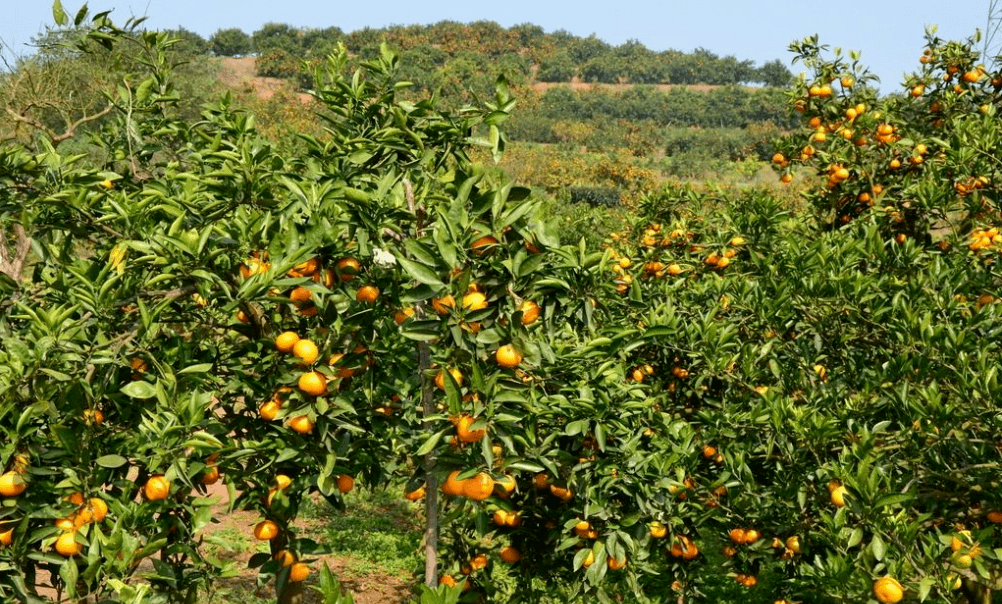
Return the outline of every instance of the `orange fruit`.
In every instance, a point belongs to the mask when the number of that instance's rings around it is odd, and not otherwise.
[[[456,425],[456,429],[457,435],[461,441],[468,443],[479,442],[486,434],[486,429],[469,430],[476,420],[472,416],[466,415],[462,415]]]
[[[903,599],[903,588],[897,580],[888,576],[884,576],[877,580],[873,586],[873,591],[878,601],[884,604],[895,604]]]
[[[315,371],[303,373],[298,380],[298,387],[305,393],[311,396],[319,396],[326,393],[326,377],[322,373]]]
[[[319,270],[320,266],[319,260],[314,257],[296,265],[289,273],[289,276],[296,277],[304,277],[311,276]]]
[[[279,562],[281,567],[286,567],[290,566],[296,562],[296,558],[294,554],[288,550],[283,549],[273,555],[273,559]]]
[[[307,434],[312,432],[314,425],[307,415],[301,415],[290,418],[288,424],[291,429],[300,434]]]
[[[100,498],[91,498],[89,501],[89,508],[92,514],[92,518],[93,522],[102,522],[106,517],[109,509],[107,504]]]
[[[275,338],[275,348],[281,352],[287,353],[292,352],[293,348],[300,339],[296,333],[291,331],[285,331]]]
[[[549,479],[545,473],[537,473],[534,478],[534,484],[537,489],[547,489],[549,486]]]
[[[405,499],[412,501],[417,501],[423,498],[426,494],[426,489],[423,485],[416,490],[405,493]]]
[[[463,296],[462,301],[462,305],[465,310],[472,311],[476,311],[486,309],[488,306],[487,300],[485,295],[477,291],[473,291]]]
[[[518,309],[522,314],[520,322],[524,326],[530,325],[536,322],[540,316],[541,310],[538,304],[530,300],[526,300],[519,305]]]
[[[354,279],[356,275],[360,272],[361,268],[359,261],[354,258],[348,257],[338,261],[336,265],[336,269],[339,276],[342,281],[348,281]]]
[[[5,523],[0,525],[0,547],[7,546],[11,544],[13,540],[14,523]]]
[[[472,558],[470,562],[470,567],[474,570],[479,570],[487,566],[488,562],[488,557],[484,554],[478,554]]]
[[[846,505],[845,498],[847,491],[844,486],[838,486],[833,490],[831,491],[830,498],[833,505],[837,507],[843,507]]]
[[[294,563],[290,569],[289,582],[300,582],[305,580],[310,575],[310,569],[308,565],[304,563]]]
[[[25,482],[21,475],[15,472],[6,472],[0,476],[0,497],[16,497],[25,491],[28,487],[28,483]]]
[[[490,235],[486,235],[477,239],[471,244],[471,248],[477,256],[482,256],[492,250],[493,247],[499,243],[498,239]]]
[[[998,510],[994,510],[987,513],[987,517],[988,521],[994,524],[1002,524],[1002,511]]]
[[[300,304],[310,301],[312,297],[312,292],[308,288],[301,286],[296,286],[291,292],[289,296],[291,301],[295,303]]]
[[[798,536],[791,536],[785,541],[786,548],[796,554],[802,553],[800,541]]]
[[[439,584],[444,585],[448,587],[455,587],[457,584],[454,578],[448,575],[444,575],[439,578]]]
[[[495,355],[498,365],[504,368],[512,368],[517,366],[522,360],[522,355],[516,350],[512,344],[506,344],[498,349]]]
[[[357,290],[356,299],[359,302],[369,304],[374,304],[380,295],[380,290],[376,287],[372,285],[364,285]]]
[[[412,307],[406,307],[397,311],[394,315],[394,319],[397,324],[401,324],[416,313]]]
[[[649,533],[651,537],[656,539],[660,539],[665,537],[667,533],[667,528],[661,523],[657,521],[652,521],[649,525]]]
[[[551,494],[565,502],[573,499],[573,493],[569,488],[562,487],[555,485],[550,485],[549,489],[550,489]]]
[[[220,478],[220,474],[218,467],[212,466],[207,468],[200,482],[204,485],[211,485],[216,483]]]
[[[267,421],[271,421],[276,418],[282,406],[277,402],[273,400],[265,403],[259,408],[259,414],[261,418]]]
[[[449,496],[459,496],[463,495],[465,482],[457,479],[460,473],[458,470],[450,473],[447,478],[442,484],[441,489],[443,493]]]
[[[463,482],[462,492],[464,496],[475,501],[482,501],[489,497],[493,492],[494,488],[494,482],[490,475],[484,472],[480,472],[474,477]]]
[[[54,524],[58,528],[63,531],[69,532],[73,532],[77,530],[77,526],[74,520],[71,516],[70,518],[64,518],[55,520]]]
[[[582,562],[582,567],[590,567],[594,563],[595,559],[594,552],[593,550],[589,550],[586,556]]]
[[[270,541],[279,535],[280,529],[276,522],[270,520],[263,520],[254,527],[253,533],[256,539],[264,541]]]
[[[83,546],[75,541],[75,532],[66,532],[58,537],[55,546],[56,551],[60,554],[66,557],[72,557],[82,552]]]
[[[96,409],[86,409],[83,413],[83,417],[85,422],[89,424],[98,425],[103,424],[104,420],[104,415],[100,410]]]
[[[450,308],[455,308],[455,300],[451,294],[448,294],[443,297],[432,299],[432,306],[435,312],[440,315],[448,314]]]
[[[521,555],[519,551],[515,548],[511,546],[507,546],[501,550],[500,555],[501,560],[507,563],[512,564],[517,563],[521,559]]]
[[[744,541],[745,544],[752,544],[756,542],[761,536],[758,530],[750,529],[745,532]]]
[[[278,489],[282,490],[286,488],[291,485],[292,479],[286,475],[282,474],[276,474],[274,481]]]
[[[65,498],[69,502],[73,504],[78,506],[83,505],[84,501],[84,496],[82,492],[75,492]]]
[[[294,345],[292,349],[293,355],[302,360],[304,364],[309,365],[314,363],[319,355],[319,351],[316,345],[310,339],[299,339]]]
[[[463,375],[457,368],[449,368],[448,370],[449,374],[453,377],[458,386],[463,386]],[[443,369],[436,375],[435,382],[436,386],[441,390],[445,390],[445,373]]]
[[[607,560],[607,564],[609,569],[615,571],[620,570],[626,566],[626,560],[625,556],[621,559],[615,558],[611,556]]]
[[[338,489],[341,494],[345,494],[349,492],[353,489],[354,483],[354,479],[352,476],[345,474],[340,474],[337,479],[337,483]]]
[[[144,486],[144,494],[149,501],[163,500],[168,497],[170,490],[170,482],[162,475],[155,475],[150,477]]]
[[[499,487],[502,497],[506,497],[515,491],[516,485],[516,480],[510,475],[506,474],[499,479],[495,481],[495,485]],[[500,455],[496,455],[498,458]]]

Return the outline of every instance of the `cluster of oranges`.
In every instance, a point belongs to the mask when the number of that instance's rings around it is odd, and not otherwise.
[[[70,557],[78,554],[83,550],[83,545],[77,541],[76,536],[86,525],[93,523],[100,523],[105,519],[108,513],[108,505],[102,499],[94,497],[85,502],[84,494],[76,491],[66,499],[78,508],[67,517],[56,520],[55,524],[62,532],[55,542],[55,550],[63,556]]]
[[[968,249],[975,252],[986,251],[998,251],[1002,252],[1002,233],[998,227],[990,227],[988,228],[979,228],[974,230],[971,235],[971,242]]]
[[[22,455],[18,455],[15,459],[14,468],[0,475],[0,499],[10,499],[18,497],[27,490],[28,484],[24,477],[27,470],[28,459]],[[14,522],[0,522],[0,547],[9,546],[13,541]]]
[[[279,562],[280,566],[283,568],[289,567],[289,581],[294,582],[304,581],[309,576],[310,570],[308,565],[302,562],[298,562],[296,557],[291,551],[284,549],[280,549],[273,555],[273,559]],[[254,527],[253,532],[256,539],[263,541],[272,541],[279,538],[281,534],[281,529],[277,523],[269,519],[260,522]]]
[[[667,276],[679,276],[688,269],[673,259],[661,257],[657,252],[658,248],[684,247],[691,254],[699,254],[707,250],[705,245],[691,242],[695,234],[680,227],[674,228],[666,234],[662,235],[664,229],[660,223],[651,223],[646,225],[639,240],[641,252],[645,257],[640,267],[639,276],[644,279],[663,278]],[[614,275],[614,283],[617,293],[622,295],[627,293],[634,281],[634,276],[629,270],[634,267],[634,261],[625,253],[621,252],[609,244],[604,244],[609,250],[609,258],[614,261],[610,268]],[[743,237],[734,236],[721,249],[709,251],[703,259],[705,265],[714,269],[723,269],[730,265],[746,242]],[[622,233],[612,232],[610,238],[614,244],[628,244],[628,237]]]

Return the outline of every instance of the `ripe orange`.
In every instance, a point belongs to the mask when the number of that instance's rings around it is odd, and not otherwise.
[[[607,564],[609,569],[615,571],[620,570],[626,566],[626,559],[625,555],[622,559],[615,558],[611,556],[607,560]]]
[[[555,485],[550,485],[549,489],[550,489],[551,494],[565,502],[570,501],[573,497],[573,492],[568,488],[562,487]]]
[[[506,344],[498,349],[495,355],[498,365],[504,368],[512,368],[517,366],[522,360],[522,355],[516,350],[512,344]]]
[[[319,260],[314,257],[296,265],[293,269],[289,271],[289,276],[296,277],[304,277],[311,276],[319,270],[320,266]]]
[[[337,273],[342,281],[348,281],[354,279],[356,275],[360,272],[361,268],[359,261],[354,258],[348,257],[338,261],[336,265]]]
[[[292,352],[294,346],[300,341],[300,337],[294,332],[290,331],[286,331],[277,336],[275,340],[276,349],[282,352],[287,353]]]
[[[453,377],[458,386],[463,386],[463,375],[457,368],[449,368],[448,370],[449,374]],[[440,370],[435,379],[435,383],[438,388],[445,391],[445,374],[444,370]]]
[[[288,550],[283,549],[277,552],[273,555],[273,559],[279,562],[281,567],[286,567],[290,566],[295,563],[296,559],[295,555]]]
[[[488,306],[487,300],[485,295],[477,291],[473,291],[463,296],[462,301],[462,305],[465,310],[472,311],[476,311],[486,309]]]
[[[796,554],[802,553],[800,541],[798,536],[791,536],[785,541],[786,548]]]
[[[357,290],[356,299],[359,302],[369,304],[374,304],[380,295],[380,290],[376,287],[372,285],[364,285]]]
[[[207,468],[200,482],[204,485],[211,485],[216,483],[220,478],[220,473],[217,466],[212,466]]]
[[[0,525],[0,547],[7,546],[11,544],[13,540],[14,523],[4,523]]]
[[[667,528],[661,523],[657,521],[652,521],[649,525],[649,533],[651,537],[656,539],[660,539],[665,537],[667,533]]]
[[[269,520],[264,520],[256,525],[253,532],[256,539],[264,541],[270,541],[279,535],[280,529],[276,522]]]
[[[337,483],[338,489],[341,494],[345,494],[349,492],[353,489],[354,483],[354,479],[352,476],[345,474],[340,474],[337,479]]]
[[[401,324],[416,313],[412,307],[406,307],[397,311],[394,315],[394,319],[397,324]]]
[[[455,298],[450,294],[448,294],[443,297],[432,299],[432,306],[435,312],[440,315],[448,314],[450,308],[455,308]]]
[[[312,432],[314,425],[307,415],[301,415],[290,418],[288,424],[291,429],[300,434],[307,434]]]
[[[521,559],[521,555],[519,551],[515,547],[509,546],[502,549],[500,553],[500,558],[505,562],[511,564],[517,563]]]
[[[100,410],[96,409],[86,409],[83,413],[83,417],[85,422],[89,424],[98,425],[103,424],[104,420],[104,415]]]
[[[310,575],[310,569],[308,565],[304,563],[294,563],[290,569],[289,582],[300,582],[305,580]]]
[[[877,580],[873,586],[873,591],[878,601],[884,604],[895,604],[903,599],[903,589],[900,583],[892,577],[884,576]]]
[[[82,492],[75,492],[64,498],[69,502],[77,506],[83,505],[84,501],[84,496]]]
[[[147,499],[151,501],[162,500],[166,499],[170,492],[170,482],[162,475],[155,475],[150,477],[144,486],[144,493]]]
[[[96,497],[90,499],[88,503],[89,505],[89,509],[92,515],[92,522],[102,522],[106,517],[109,509],[107,504],[101,499]]]
[[[444,494],[455,497],[463,495],[465,481],[457,480],[460,473],[458,470],[450,473],[447,478],[442,484],[441,489]]]
[[[482,256],[491,251],[492,251],[493,247],[499,243],[498,239],[490,235],[486,235],[475,240],[471,245],[471,250],[478,256]]]
[[[488,562],[488,559],[486,555],[481,553],[473,557],[470,562],[470,567],[474,570],[479,570],[487,566]]]
[[[530,300],[526,300],[519,305],[518,309],[522,314],[520,322],[523,326],[527,326],[536,322],[540,316],[541,310],[538,304]]]
[[[845,487],[840,485],[831,491],[830,498],[833,505],[837,507],[843,507],[846,505],[845,498],[847,491]]]
[[[987,517],[988,521],[994,524],[1002,524],[1002,511],[998,510],[994,510],[987,513]]]
[[[586,556],[582,562],[582,567],[590,567],[594,563],[595,559],[594,552],[593,550],[589,550]]]
[[[319,351],[316,345],[310,339],[299,339],[294,345],[292,349],[293,355],[302,360],[304,364],[309,365],[314,363],[319,355]]]
[[[499,487],[501,496],[506,497],[510,495],[516,489],[516,481],[511,475],[507,474],[495,481],[495,485]],[[495,457],[500,457],[500,454],[496,454]]]
[[[417,501],[423,498],[426,494],[426,489],[423,485],[416,490],[405,493],[405,499],[412,501]]]
[[[439,578],[439,584],[444,585],[448,587],[455,587],[457,584],[454,578],[448,575],[444,575]]]
[[[541,490],[549,488],[549,479],[545,473],[537,473],[534,478],[534,484],[536,488]]]
[[[265,403],[259,408],[259,414],[261,418],[267,421],[271,421],[276,418],[282,406],[277,402],[273,400]]]
[[[82,552],[83,546],[75,541],[75,532],[65,532],[58,537],[55,546],[56,551],[60,554],[66,557],[72,557]]]
[[[292,484],[292,479],[286,475],[282,474],[277,474],[274,480],[276,485],[279,490],[283,490]]]
[[[493,493],[494,487],[494,482],[490,475],[484,472],[480,472],[474,477],[464,481],[462,489],[463,495],[472,500],[477,501],[482,501],[486,499]]]
[[[298,380],[298,387],[306,394],[312,396],[320,396],[326,393],[326,377],[322,373],[315,371],[303,373]]]
[[[291,292],[289,296],[291,301],[295,303],[300,304],[310,301],[312,297],[312,292],[308,288],[301,286],[296,286]]]
[[[457,435],[461,441],[468,443],[478,442],[486,435],[486,429],[469,430],[476,420],[472,416],[466,415],[462,415],[456,425],[456,429]]]

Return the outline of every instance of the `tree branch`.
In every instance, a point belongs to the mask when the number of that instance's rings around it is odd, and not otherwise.
[[[57,147],[61,142],[73,137],[80,126],[88,122],[96,120],[110,113],[114,106],[110,104],[101,111],[92,115],[85,115],[73,123],[70,123],[64,132],[58,133],[33,118],[15,111],[10,106],[6,107],[6,112],[10,115],[13,120],[27,125],[46,134],[52,143],[53,147]]]
[[[22,225],[16,223],[13,228],[15,237],[15,250],[12,256],[7,245],[6,235],[0,233],[0,273],[4,273],[16,282],[20,281],[28,252],[30,248],[30,239],[27,235]]]

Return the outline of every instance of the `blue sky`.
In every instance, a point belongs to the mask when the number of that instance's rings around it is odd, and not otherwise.
[[[822,43],[863,52],[862,62],[881,78],[883,91],[894,90],[905,72],[917,68],[926,25],[938,24],[940,37],[951,39],[966,38],[987,24],[988,0],[933,0],[849,2],[789,2],[737,0],[689,0],[685,1],[619,0],[613,2],[514,0],[500,2],[385,0],[377,2],[347,2],[343,0],[143,0],[91,0],[91,11],[114,9],[113,17],[120,22],[132,15],[149,15],[149,27],[184,27],[206,37],[223,27],[238,27],[250,34],[266,22],[280,22],[303,27],[337,26],[346,31],[395,24],[434,23],[443,20],[461,21],[492,20],[504,26],[530,22],[550,31],[561,29],[583,36],[593,34],[614,45],[635,38],[653,50],[676,49],[688,52],[700,46],[720,55],[731,55],[761,63],[777,58],[789,63],[788,43],[817,32]],[[0,22],[0,39],[4,44],[4,56],[25,52],[25,43],[51,20],[51,0],[5,0],[4,17]],[[63,0],[67,13],[74,14],[83,3],[73,0]],[[803,68],[791,66],[795,74]]]

